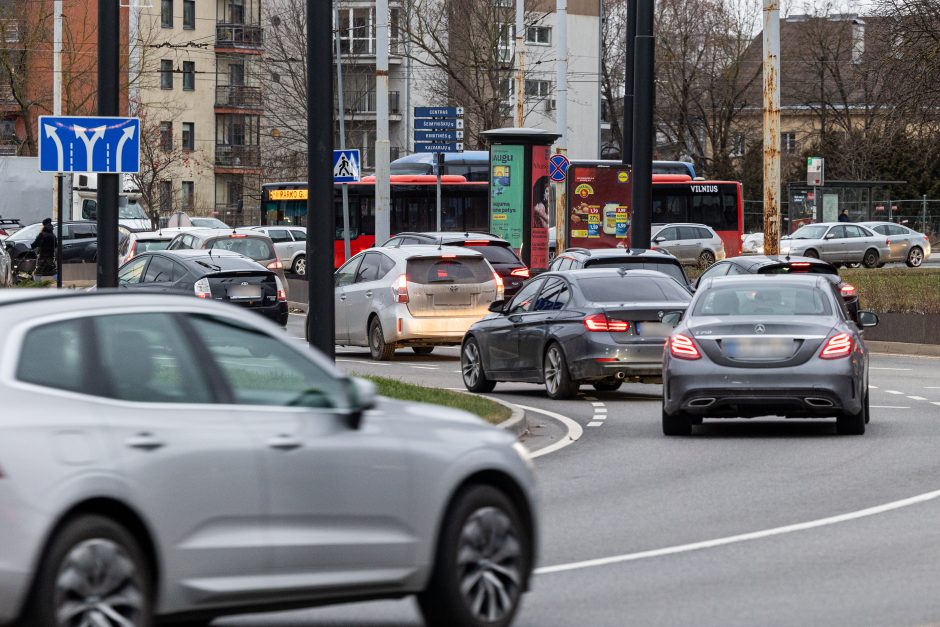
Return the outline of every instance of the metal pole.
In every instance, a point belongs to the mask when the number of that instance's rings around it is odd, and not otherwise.
[[[337,83],[339,138],[340,150],[345,150],[345,121],[344,92],[340,33],[339,29],[340,21],[339,7],[337,2],[334,6],[334,14],[336,34],[335,41],[335,48]],[[348,194],[348,188],[347,183],[341,184],[342,198],[344,245],[344,261],[349,259],[351,255]]]
[[[377,243],[383,243],[390,238],[390,154],[389,127],[389,19],[388,0],[377,0],[376,5],[376,96],[377,100],[376,113],[376,172],[375,195],[375,235]]]
[[[561,136],[556,143],[563,149],[567,147],[567,66],[568,62],[567,39],[567,0],[556,0],[556,12],[557,28],[556,51],[557,58],[556,65],[556,103],[557,131]]]
[[[56,179],[57,207],[57,229],[56,242],[57,246],[56,259],[56,288],[62,288],[63,284],[63,273],[62,256],[63,246],[62,241],[64,216],[63,199],[64,183],[62,174],[57,174]]]
[[[54,52],[53,61],[54,65],[53,72],[53,113],[57,116],[62,115],[62,51],[63,47],[62,0],[55,0],[54,5]],[[61,189],[63,181],[60,175],[53,179],[55,211],[60,216],[61,202]],[[61,280],[57,285],[61,288]]]
[[[633,126],[634,112],[635,52],[637,29],[637,0],[629,0],[627,4],[627,27],[625,51],[624,88],[622,146],[621,151],[623,164],[628,165],[633,164]]]
[[[774,255],[779,254],[780,222],[780,179],[781,175],[780,150],[780,99],[779,95],[780,79],[780,33],[779,0],[763,0],[763,47],[764,51],[763,66],[763,176],[764,181],[763,196],[764,248],[765,254]],[[817,196],[814,192],[814,207],[819,208]]]
[[[119,5],[116,0],[103,0],[98,2],[98,116],[114,117],[120,114],[119,50],[121,37]],[[118,222],[118,209],[121,174],[105,173],[98,175],[97,212],[97,288],[117,288]]]
[[[925,194],[922,199],[922,231],[925,235],[928,233],[927,228],[927,195]]]
[[[638,0],[636,23],[637,35],[635,42],[633,145],[632,227],[631,247],[644,249],[649,248],[651,241],[653,124],[654,90],[654,67],[655,39],[653,35],[653,0]]]
[[[598,78],[597,93],[597,114],[598,120],[597,129],[597,149],[595,152],[596,158],[601,159],[602,144],[603,142],[601,123],[601,114],[603,105],[602,86],[602,72],[604,48],[603,41],[604,24],[606,20],[605,11],[604,0],[598,0],[599,19],[598,24],[598,55],[597,74]]]
[[[444,157],[443,153],[435,153],[434,157],[436,176],[436,225],[437,231],[442,231],[442,204],[441,181],[442,172],[444,164]]]
[[[524,83],[525,61],[525,51],[524,38],[525,34],[524,15],[524,0],[516,0],[515,5],[515,93],[516,115],[516,127],[522,128],[524,125],[524,104],[525,100]]]
[[[335,214],[333,202],[332,161],[333,137],[333,104],[331,3],[320,0],[307,0],[307,31],[306,61],[307,83],[308,194],[306,223],[308,228],[307,251],[308,311],[306,322],[306,340],[331,359],[335,359],[335,316],[333,294],[333,252],[335,233]]]

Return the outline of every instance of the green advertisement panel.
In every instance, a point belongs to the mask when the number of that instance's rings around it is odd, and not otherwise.
[[[525,174],[524,169],[525,147],[520,145],[492,145],[490,152],[491,159],[490,168],[491,179],[490,220],[490,229],[493,234],[508,241],[512,247],[518,251],[522,246],[523,240]]]

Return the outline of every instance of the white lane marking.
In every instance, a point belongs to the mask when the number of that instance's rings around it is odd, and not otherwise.
[[[596,397],[584,396],[584,400],[589,401],[597,401],[598,399]]]
[[[890,390],[885,390],[885,393],[889,394],[898,395],[904,395],[904,393],[900,391]]]
[[[924,388],[927,389],[940,389],[940,386],[928,386]]]
[[[940,402],[932,402],[932,404],[939,406],[940,406]]]
[[[597,407],[603,407],[605,403],[601,402],[591,402],[592,406]]]
[[[940,497],[940,489],[908,498],[856,511],[820,519],[763,530],[681,545],[582,561],[539,568],[534,571],[539,575],[550,574],[608,565],[712,548],[737,543],[761,539],[846,522],[895,510],[930,501]]]
[[[551,411],[539,409],[534,407],[522,405],[516,405],[524,410],[542,414],[550,417],[559,421],[566,427],[567,431],[566,437],[550,445],[532,453],[531,457],[535,458],[552,453],[565,447],[578,440],[583,434],[583,430],[580,424],[568,417]]]
[[[353,359],[337,358],[336,361],[340,361],[344,362],[365,364],[367,365],[374,366],[387,367],[391,365],[386,363]]]
[[[923,397],[910,395],[906,397],[913,400],[922,401],[926,401],[927,399]]]
[[[596,427],[601,426],[605,423],[601,421],[591,421],[593,422],[589,422],[587,426],[590,427]]]
[[[606,414],[608,410],[607,409],[606,407],[596,407],[594,410],[595,414],[602,414],[600,413]]]
[[[911,371],[911,368],[905,368],[885,367],[870,367],[871,370],[894,371]]]
[[[910,409],[910,407],[908,406],[884,406],[872,405],[869,407],[873,408],[886,409]]]
[[[872,389],[879,389],[878,386],[870,385],[869,384],[869,388]]]
[[[439,368],[435,366],[430,366],[412,365],[412,368],[419,369],[432,370],[436,370]]]

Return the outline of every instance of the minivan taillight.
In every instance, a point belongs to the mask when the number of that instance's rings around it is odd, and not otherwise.
[[[846,300],[850,300],[857,295],[857,290],[852,284],[845,283],[840,287],[841,296]]]
[[[497,290],[497,295],[496,300],[502,300],[504,297],[504,283],[501,277],[495,272],[493,272],[494,281],[496,282]]]
[[[267,264],[267,268],[272,270],[283,269],[283,263],[278,259],[276,260],[271,262]]]
[[[409,303],[409,297],[407,285],[407,275],[403,274],[393,283],[392,291],[397,303]]]
[[[584,319],[585,326],[589,331],[596,332],[625,332],[629,330],[630,326],[628,321],[610,319],[605,313],[601,313],[588,316]]]
[[[853,344],[852,337],[846,333],[841,333],[829,338],[824,345],[819,355],[820,359],[832,359],[845,358],[852,352]]]
[[[670,337],[668,341],[671,355],[677,358],[689,360],[696,360],[701,358],[701,354],[692,338],[682,334],[677,333]]]
[[[287,295],[283,285],[279,277],[275,275],[276,286],[277,292],[277,300],[282,302],[287,300]]]
[[[200,279],[194,284],[194,288],[195,294],[198,298],[208,299],[212,298],[210,285],[208,279],[204,277]]]
[[[530,277],[530,272],[528,267],[523,267],[512,270],[510,274],[517,277],[528,278]]]

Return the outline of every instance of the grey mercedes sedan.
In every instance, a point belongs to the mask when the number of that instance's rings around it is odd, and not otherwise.
[[[509,626],[528,585],[535,556],[534,478],[526,451],[510,434],[468,414],[433,406],[376,398],[370,383],[347,378],[320,354],[287,337],[279,327],[238,307],[186,297],[100,292],[65,296],[45,290],[13,290],[0,296],[0,393],[5,402],[0,424],[0,623],[30,626],[150,626],[155,618],[205,625],[216,616],[347,601],[415,595],[428,625]]]
[[[794,418],[835,418],[839,434],[863,434],[869,418],[868,354],[859,327],[852,321],[836,286],[823,275],[792,275],[784,277],[760,276],[723,277],[704,280],[666,345],[664,353],[662,425],[665,435],[686,435],[705,418],[748,418],[767,415]],[[862,326],[874,326],[878,320],[874,313],[858,312]],[[672,312],[663,318],[670,323],[680,315]]]

